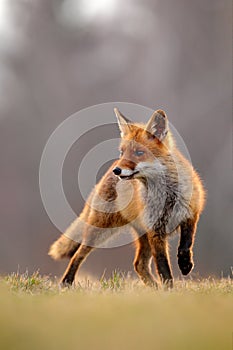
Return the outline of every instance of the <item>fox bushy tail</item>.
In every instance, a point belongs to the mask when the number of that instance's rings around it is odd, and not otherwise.
[[[82,236],[85,229],[85,216],[88,212],[86,208],[81,214],[68,228],[59,238],[59,239],[54,242],[51,246],[48,253],[54,260],[59,260],[65,258],[71,258],[78,249],[80,247],[82,240]]]
[[[65,258],[71,258],[80,246],[80,243],[73,240],[69,238],[65,235],[64,234],[60,236],[60,238],[51,245],[50,249],[48,254],[54,259],[57,260]]]

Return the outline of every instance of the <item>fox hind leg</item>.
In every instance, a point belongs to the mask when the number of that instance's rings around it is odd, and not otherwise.
[[[94,247],[87,246],[82,244],[76,252],[71,259],[67,268],[60,282],[61,286],[71,286],[74,280],[75,276],[75,275],[81,264],[94,248]]]
[[[76,252],[71,259],[67,268],[60,282],[61,286],[67,286],[72,285],[75,278],[75,275],[82,263],[86,258],[95,248],[100,246],[103,244],[117,232],[113,233],[111,229],[97,227],[90,225],[88,225],[85,230],[83,237],[82,243],[79,248]]]

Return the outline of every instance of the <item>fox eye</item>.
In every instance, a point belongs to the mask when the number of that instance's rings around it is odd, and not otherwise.
[[[134,154],[137,156],[141,156],[144,155],[145,152],[141,150],[135,150]]]

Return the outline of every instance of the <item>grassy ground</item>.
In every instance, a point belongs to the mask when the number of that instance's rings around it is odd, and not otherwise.
[[[172,291],[152,290],[142,286],[140,282],[126,277],[119,273],[113,273],[112,278],[93,282],[84,280],[72,289],[60,290],[57,283],[36,273],[30,276],[26,274],[14,274],[0,279],[0,348],[5,350],[32,349],[99,349],[147,349],[170,350],[174,349],[185,350],[228,350],[232,349],[233,323],[233,284],[231,278],[218,280],[210,279],[197,281],[187,280],[175,280],[175,287]]]

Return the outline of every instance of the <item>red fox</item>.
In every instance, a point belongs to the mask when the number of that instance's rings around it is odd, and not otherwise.
[[[173,233],[179,233],[180,237],[177,256],[179,267],[183,275],[187,275],[193,268],[193,255],[192,251],[197,224],[205,203],[205,192],[201,181],[197,173],[189,162],[180,152],[176,146],[169,126],[168,119],[164,111],[158,110],[153,113],[147,124],[134,123],[124,116],[116,107],[115,112],[121,134],[120,153],[119,160],[115,161],[93,190],[88,199],[81,214],[51,247],[48,254],[55,259],[72,258],[61,280],[61,286],[72,285],[76,273],[81,264],[91,251],[113,237],[117,231],[131,230],[135,237],[136,252],[134,262],[134,269],[145,285],[158,286],[150,268],[151,257],[153,257],[157,273],[162,283],[168,288],[173,288],[173,278],[169,259],[168,244],[168,238]]]

